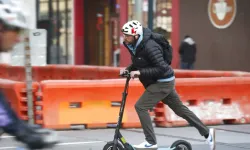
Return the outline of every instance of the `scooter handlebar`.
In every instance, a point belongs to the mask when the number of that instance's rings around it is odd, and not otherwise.
[[[125,70],[125,71],[120,72],[119,76],[124,77],[130,77],[130,75],[129,71]]]

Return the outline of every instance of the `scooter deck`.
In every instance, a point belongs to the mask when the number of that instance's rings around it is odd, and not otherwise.
[[[134,150],[159,150],[156,148],[134,148]]]
[[[175,150],[172,148],[168,147],[166,148],[134,148],[134,150]]]

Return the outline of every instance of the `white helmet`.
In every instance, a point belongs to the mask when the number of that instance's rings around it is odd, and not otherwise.
[[[0,0],[0,22],[4,23],[5,25],[13,27],[24,28],[22,29],[28,28],[28,26],[24,11],[20,10],[22,9],[20,5],[18,5],[18,1],[10,0]]]
[[[142,35],[143,31],[143,28],[139,21],[135,20],[131,20],[133,21],[130,21],[123,25],[122,30],[123,33],[129,35],[134,35],[132,36],[138,35]]]

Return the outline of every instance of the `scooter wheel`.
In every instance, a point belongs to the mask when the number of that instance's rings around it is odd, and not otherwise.
[[[103,150],[113,150],[113,148],[114,142],[112,141],[110,142],[109,142],[104,146]],[[117,143],[117,150],[125,150],[123,147],[120,143]]]
[[[177,140],[179,141],[175,141],[171,146],[171,148],[174,148],[174,150],[192,150],[192,147],[190,143],[186,141],[182,140]]]

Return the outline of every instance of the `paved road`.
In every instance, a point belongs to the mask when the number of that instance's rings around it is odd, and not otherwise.
[[[97,129],[95,130],[84,130],[58,131],[60,138],[61,143],[56,147],[52,150],[102,150],[102,149],[106,142],[112,140],[114,132],[114,129]],[[217,128],[216,137],[217,145],[216,150],[243,150],[250,149],[250,125],[224,125],[222,126],[213,126]],[[182,139],[186,140],[192,144],[193,150],[209,150],[208,145],[205,144],[203,137],[201,137],[194,127],[182,127],[178,128],[154,128],[157,135],[158,142],[160,147],[166,147],[172,144],[176,140]],[[122,133],[128,141],[132,144],[138,144],[144,140],[142,130],[140,129],[127,129],[125,130],[121,130]],[[0,150],[11,150],[18,149],[15,147],[22,146],[21,144],[14,141],[13,138],[8,136],[9,135],[4,135],[0,142]]]

